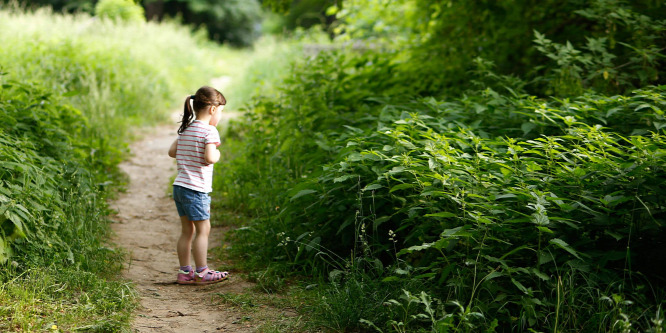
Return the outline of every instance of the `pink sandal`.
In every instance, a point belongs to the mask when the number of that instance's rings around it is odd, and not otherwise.
[[[207,268],[205,270],[199,273],[194,274],[194,285],[204,285],[211,284],[223,281],[227,279],[230,273],[226,272],[214,271]]]
[[[177,277],[177,281],[175,281],[179,284],[194,284],[195,280],[194,275],[195,277],[194,271],[192,270],[188,272],[181,270],[179,270]]]

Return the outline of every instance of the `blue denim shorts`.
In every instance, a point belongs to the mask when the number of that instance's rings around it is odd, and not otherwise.
[[[179,216],[186,216],[191,221],[198,221],[210,219],[210,207],[211,199],[208,193],[201,192],[193,190],[177,185],[173,185],[173,196]]]

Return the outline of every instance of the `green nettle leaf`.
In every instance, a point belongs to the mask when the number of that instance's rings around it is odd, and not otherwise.
[[[555,232],[550,229],[546,227],[538,226],[537,225],[537,229],[542,232],[546,233],[555,234],[553,233]]]
[[[525,135],[529,134],[532,130],[536,128],[538,126],[534,123],[530,122],[526,122],[521,125],[521,130],[523,131],[523,135]]]
[[[450,217],[454,217],[458,216],[454,213],[450,212],[438,212],[440,213],[437,213],[427,214],[423,216],[430,217],[441,217],[446,218]]]
[[[336,183],[343,182],[349,179],[359,177],[356,175],[345,175],[343,176],[342,176],[334,178],[333,182]]]
[[[410,189],[415,187],[418,185],[407,183],[405,184],[399,184],[395,186],[394,186],[390,189],[389,193],[392,193],[399,190]]]
[[[528,291],[526,287],[520,282],[514,278],[511,278],[512,283],[522,292],[526,294],[528,294]]]
[[[370,191],[379,189],[383,187],[382,185],[378,184],[372,184],[370,185],[369,185],[364,188],[363,189],[364,193],[366,191]]]
[[[5,217],[11,221],[18,232],[23,233],[23,225],[22,220],[20,216],[10,211],[6,211],[5,213]]]
[[[298,193],[291,197],[290,201],[292,201],[298,198],[311,194],[316,193],[317,191],[309,189],[305,189],[298,192]]]
[[[569,244],[562,240],[558,238],[554,238],[549,241],[550,244],[553,244],[563,249],[573,255],[577,258],[582,260],[579,254],[579,253],[569,246]]]
[[[373,229],[376,230],[377,230],[378,227],[385,222],[389,221],[391,217],[389,216],[385,216],[377,218],[373,222]]]
[[[619,241],[624,238],[626,237],[618,233],[608,230],[604,230],[604,234],[606,234],[612,237],[617,241]]]
[[[4,264],[12,255],[11,247],[10,246],[8,242],[5,242],[0,236],[0,264]]]
[[[537,269],[535,268],[531,268],[530,271],[535,275],[541,279],[545,281],[551,280],[550,279],[550,277],[544,274]]]

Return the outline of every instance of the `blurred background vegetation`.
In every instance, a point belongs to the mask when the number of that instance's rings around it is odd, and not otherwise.
[[[123,158],[129,138],[119,134],[163,116],[145,119],[139,110],[158,107],[166,112],[174,105],[173,96],[181,96],[214,77],[226,77],[225,92],[233,109],[246,113],[225,130],[224,159],[216,165],[213,220],[237,227],[227,241],[226,251],[266,292],[281,292],[300,280],[318,295],[305,310],[313,327],[339,332],[471,332],[542,331],[663,332],[666,301],[666,263],[665,116],[666,3],[654,0],[509,0],[269,0],[23,1],[21,5],[4,0],[0,30],[4,117],[2,158],[41,166],[45,157],[52,172],[4,163],[0,179],[10,188],[0,199],[6,212],[0,246],[0,258],[12,258],[19,268],[44,266],[48,260],[98,274],[101,262],[119,262],[93,237],[76,249],[68,241],[84,228],[87,214],[105,216],[104,205],[61,211],[70,196],[104,197],[108,183],[119,179],[113,168]],[[110,316],[118,309],[110,305],[99,309],[100,321],[126,322],[127,318]],[[9,198],[12,194],[33,206],[52,205],[31,215]],[[66,174],[76,186],[59,187],[53,174]],[[50,139],[20,150],[14,149],[42,134]],[[68,146],[62,156],[50,154],[49,145]],[[42,120],[25,116],[26,109],[48,113]],[[64,213],[81,222],[71,225],[58,222]],[[0,303],[2,311],[19,314],[19,308]],[[85,126],[71,128],[70,112]],[[38,131],[46,122],[56,126],[44,134]],[[36,133],[19,136],[14,128],[24,128]],[[115,297],[124,290],[118,285],[109,292]],[[0,289],[10,299],[14,288]]]
[[[145,19],[159,21],[170,18],[175,19],[194,28],[205,28],[211,40],[238,46],[250,46],[264,32],[273,32],[292,31],[298,28],[308,28],[315,25],[326,27],[333,23],[335,16],[326,14],[326,10],[337,1],[333,0],[298,0],[289,4],[288,11],[282,12],[278,15],[262,9],[262,3],[266,9],[277,5],[268,1],[254,0],[146,0],[142,1],[126,0],[76,0],[72,1],[56,0],[21,1],[21,3],[33,8],[47,6],[58,12],[75,13],[80,12],[95,13],[101,5],[103,11],[112,11],[112,15],[127,19],[132,11],[139,12]],[[6,4],[12,1],[3,0]]]

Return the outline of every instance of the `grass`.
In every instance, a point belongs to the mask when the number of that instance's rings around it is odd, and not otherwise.
[[[233,51],[219,47],[207,41],[203,32],[192,35],[189,29],[174,22],[121,24],[95,18],[86,14],[64,15],[53,13],[48,9],[39,9],[34,12],[13,8],[0,11],[0,63],[10,79],[25,79],[36,80],[54,92],[67,95],[71,105],[81,110],[90,122],[86,134],[89,138],[107,147],[109,152],[126,149],[122,146],[131,138],[126,136],[130,127],[162,122],[173,108],[179,106],[185,96],[190,94],[200,86],[209,83],[210,78],[223,72],[224,53]]]
[[[316,294],[312,291],[307,291],[301,286],[295,285],[284,289],[279,293],[266,292],[252,288],[247,289],[240,293],[216,293],[212,301],[217,302],[240,312],[241,321],[255,326],[255,330],[262,333],[295,331],[296,332],[321,332],[320,328],[316,327],[311,324],[309,309],[311,304],[315,303]]]
[[[114,332],[122,330],[127,324],[136,305],[136,296],[132,286],[126,282],[103,279],[96,274],[69,268],[55,266],[28,269],[21,272],[10,270],[2,273],[13,278],[0,285],[0,331],[51,331],[68,332],[75,331]]]
[[[168,113],[201,85],[209,84],[211,77],[229,73],[223,62],[239,55],[240,51],[214,45],[206,41],[203,32],[192,34],[189,29],[174,23],[119,24],[97,19],[84,14],[62,15],[43,9],[28,11],[4,3],[0,8],[0,108],[0,155],[3,159],[0,168],[0,247],[0,331],[76,331],[111,332],[127,331],[133,308],[138,304],[132,285],[117,276],[127,255],[107,242],[110,234],[106,200],[125,182],[117,169],[117,164],[127,156],[127,148],[138,128],[166,121]]]

